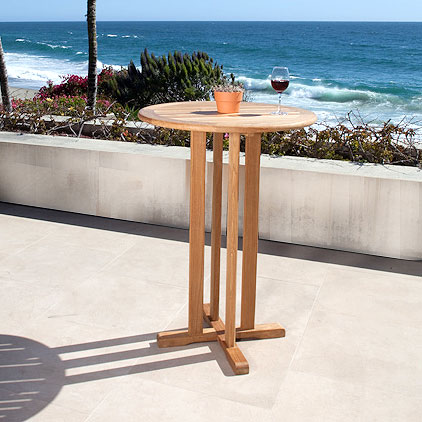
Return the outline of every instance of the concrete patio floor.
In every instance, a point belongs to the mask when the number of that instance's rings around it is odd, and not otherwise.
[[[258,275],[257,322],[279,322],[286,328],[287,338],[239,342],[240,346],[250,364],[250,375],[233,376],[223,352],[216,343],[203,343],[181,348],[157,349],[155,338],[158,331],[187,327],[188,231],[0,203],[0,421],[80,422],[133,421],[310,421],[314,422],[381,421],[421,421],[422,414],[422,262],[413,262],[262,241],[259,246]],[[208,287],[210,250],[207,245],[205,271]],[[222,279],[224,275],[224,249],[222,260]]]

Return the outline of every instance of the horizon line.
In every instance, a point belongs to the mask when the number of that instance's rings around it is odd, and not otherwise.
[[[422,21],[400,20],[325,20],[97,20],[97,22],[163,22],[167,23],[172,22],[178,22],[182,23],[189,22],[210,22],[214,23],[223,22],[243,22],[254,23],[252,22],[261,23],[281,23],[285,22],[306,23],[422,23]],[[21,21],[13,20],[8,20],[6,21],[0,21],[0,23],[56,23],[66,22],[73,23],[86,22],[86,20],[25,20]]]

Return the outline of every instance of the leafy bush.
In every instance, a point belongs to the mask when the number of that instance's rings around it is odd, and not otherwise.
[[[156,57],[152,52],[151,56],[146,49],[141,55],[141,70],[138,70],[132,60],[127,69],[116,73],[114,77],[107,80],[108,89],[106,89],[107,94],[116,99],[119,103],[133,107],[140,108],[149,105],[167,102],[199,100],[209,100],[212,87],[223,82],[223,75],[222,66],[215,63],[206,53],[198,51],[190,55],[179,52],[170,53],[166,56]]]
[[[262,153],[279,156],[291,156],[324,159],[345,160],[362,163],[392,164],[422,167],[422,150],[416,141],[420,130],[410,126],[410,122],[403,121],[396,124],[387,122],[380,126],[373,126],[362,121],[359,116],[350,113],[344,121],[334,126],[326,125],[323,129],[310,128],[285,132],[266,133],[262,136],[261,149]],[[104,100],[99,100],[97,113],[94,117],[91,111],[86,109],[86,97],[59,97],[54,99],[17,100],[13,104],[14,110],[10,113],[0,109],[0,130],[72,136],[81,136],[83,124],[93,119],[97,119],[98,125],[89,136],[95,138],[153,144],[190,147],[190,136],[189,132],[157,127],[153,129],[142,129],[141,124],[136,127],[128,127],[129,112],[122,105]],[[56,120],[46,117],[57,114],[70,116]],[[212,134],[207,134],[207,147],[212,149]],[[224,148],[228,149],[228,134],[225,135]],[[241,150],[244,151],[245,139],[241,137]]]
[[[63,96],[51,98],[38,98],[22,100],[13,100],[12,104],[13,110],[12,114],[25,113],[29,116],[33,115],[40,116],[46,115],[77,116],[84,112],[87,105],[87,97],[86,96]],[[110,100],[99,99],[97,105],[99,113],[113,112],[114,104],[109,101]]]
[[[386,122],[380,126],[372,126],[362,121],[358,115],[349,113],[345,120],[334,126],[325,125],[323,129],[310,128],[283,132],[266,133],[262,135],[261,144],[261,153],[276,156],[289,156],[350,161],[355,162],[415,166],[422,167],[422,153],[421,144],[417,144],[416,139],[420,129],[411,128],[409,122],[403,121],[397,124]],[[141,141],[153,144],[160,144],[190,147],[189,132],[158,128],[153,131],[143,132],[138,135]],[[207,133],[207,147],[212,149],[212,135]],[[245,152],[245,137],[241,136],[241,151]],[[227,133],[224,142],[224,149],[228,150],[229,142]]]
[[[71,97],[61,96],[63,97],[47,98],[43,99],[35,98],[32,100],[13,100],[12,104],[13,108],[12,112],[8,113],[0,107],[0,130],[26,132],[38,134],[67,135],[76,136],[80,136],[82,131],[75,132],[75,126],[82,128],[85,123],[94,119],[103,118],[110,119],[111,115],[114,121],[122,125],[126,124],[126,113],[123,107],[116,103],[101,99],[97,100],[97,113],[94,115],[91,110],[87,108],[87,98],[77,96]],[[118,137],[105,137],[105,139],[118,139]],[[99,130],[99,138],[103,133]]]
[[[362,122],[357,125],[353,125],[353,116],[349,115],[347,120],[348,124],[340,123],[335,126],[326,125],[324,129],[311,128],[286,132],[265,133],[262,137],[262,152],[271,155],[304,157],[321,159],[346,160],[354,162],[403,165],[412,166],[422,166],[422,150],[417,148],[416,137],[416,130],[410,127],[404,122],[397,124],[386,122],[380,126],[373,126]]]

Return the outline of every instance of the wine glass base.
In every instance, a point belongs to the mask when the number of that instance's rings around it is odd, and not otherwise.
[[[279,111],[275,111],[270,113],[273,115],[288,115],[288,114],[287,112]]]

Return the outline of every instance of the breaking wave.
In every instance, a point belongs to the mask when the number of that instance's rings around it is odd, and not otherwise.
[[[320,79],[308,79],[292,76],[288,90],[282,95],[297,99],[308,99],[323,103],[329,102],[357,106],[368,104],[405,105],[419,106],[419,111],[422,111],[422,105],[418,100],[417,96],[411,96],[412,93],[400,88],[393,86],[389,88],[381,87],[350,87],[337,86],[332,82],[325,82]],[[258,79],[239,76],[238,80],[244,83],[246,89],[255,92],[261,96],[265,93],[269,95],[274,95],[274,90],[272,89],[270,79]]]
[[[87,61],[80,62],[76,62],[64,59],[49,58],[26,54],[12,53],[6,53],[5,56],[9,79],[12,86],[37,89],[46,84],[48,80],[58,83],[61,81],[61,77],[68,74],[86,75],[88,68]],[[98,60],[97,65],[98,69],[103,68],[103,63]]]

